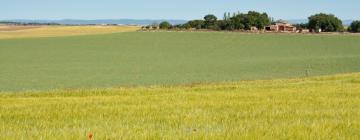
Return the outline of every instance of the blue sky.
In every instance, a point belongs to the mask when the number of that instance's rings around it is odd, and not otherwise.
[[[244,12],[250,10],[265,12],[276,19],[304,19],[313,14],[319,12],[332,13],[343,19],[360,19],[360,0],[176,0],[178,1],[172,0],[0,0],[0,20],[13,19],[118,19],[122,18],[143,19],[195,19],[202,18],[205,14],[212,13],[222,18],[223,12],[234,12],[239,11]]]

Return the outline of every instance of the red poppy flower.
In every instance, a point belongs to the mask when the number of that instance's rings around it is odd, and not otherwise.
[[[93,138],[93,134],[91,132],[90,134],[89,132],[88,137],[89,140]]]

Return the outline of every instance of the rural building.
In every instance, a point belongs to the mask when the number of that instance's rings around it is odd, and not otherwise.
[[[253,26],[252,28],[251,26],[251,31],[254,32],[255,32],[259,31],[257,27]]]
[[[266,32],[267,31],[278,32],[296,32],[296,27],[289,23],[285,21],[281,21],[281,20],[277,22],[273,25],[272,25],[265,27]]]
[[[309,33],[311,31],[308,29],[299,29],[298,32],[301,33]]]

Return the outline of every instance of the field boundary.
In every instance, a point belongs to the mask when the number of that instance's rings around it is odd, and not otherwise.
[[[280,35],[347,35],[360,36],[360,33],[340,32],[330,32],[314,33],[308,32],[310,33],[304,33],[286,32],[261,32],[243,31],[224,31],[204,30],[138,30],[138,32],[191,32],[208,33],[230,33],[247,34],[263,34]]]
[[[32,96],[37,94],[46,93],[72,93],[87,92],[106,91],[117,90],[115,91],[132,90],[157,90],[161,89],[162,90],[174,89],[178,88],[185,89],[201,88],[218,87],[238,86],[259,83],[268,83],[272,82],[273,84],[282,83],[287,84],[294,83],[298,83],[304,81],[311,81],[315,83],[322,80],[331,81],[335,81],[339,78],[345,79],[346,78],[360,77],[360,72],[353,73],[337,74],[329,75],[315,76],[305,77],[283,78],[276,79],[254,80],[246,80],[222,82],[198,82],[186,84],[166,85],[160,85],[138,86],[116,86],[104,88],[86,88],[66,89],[62,89],[40,90],[18,91],[0,91],[0,97],[23,96],[28,96],[26,95]]]

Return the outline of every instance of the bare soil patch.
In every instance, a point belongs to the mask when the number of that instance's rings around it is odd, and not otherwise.
[[[12,25],[0,25],[0,31],[13,31],[24,30],[29,29],[40,28],[40,26],[26,26]]]

